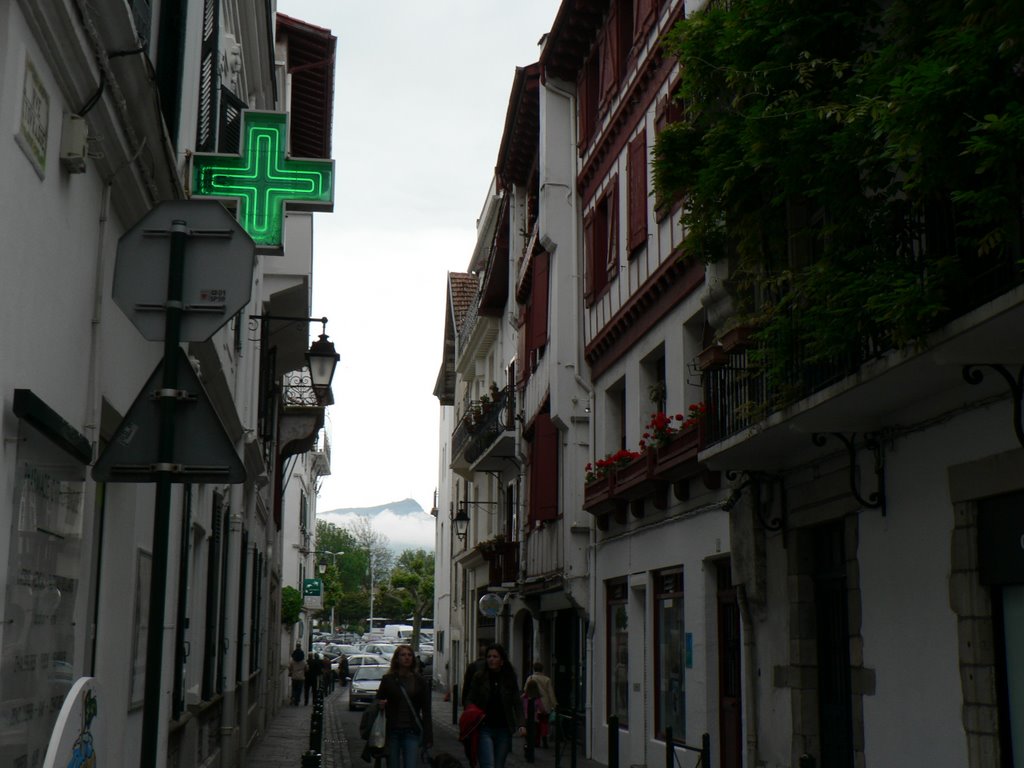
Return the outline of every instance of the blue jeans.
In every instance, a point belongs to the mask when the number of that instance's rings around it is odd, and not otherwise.
[[[417,768],[419,755],[420,737],[418,730],[414,728],[397,728],[390,731],[388,735],[388,768]]]
[[[512,740],[511,733],[507,727],[491,727],[483,725],[479,728],[478,759],[479,768],[504,768],[507,757],[511,750]]]

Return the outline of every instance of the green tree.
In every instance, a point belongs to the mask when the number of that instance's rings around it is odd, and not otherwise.
[[[302,603],[302,597],[299,591],[288,584],[281,589],[281,621],[283,625],[290,627],[298,621],[301,615]]]
[[[411,645],[418,650],[420,630],[423,617],[431,615],[434,601],[434,555],[422,549],[404,551],[399,557],[396,567],[392,572],[390,582],[392,589],[404,596],[413,619]]]

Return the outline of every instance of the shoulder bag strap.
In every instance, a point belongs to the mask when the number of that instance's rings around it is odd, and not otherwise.
[[[421,736],[423,735],[423,728],[420,719],[412,702],[407,692],[399,679],[396,676],[396,683],[404,698],[409,707]]]

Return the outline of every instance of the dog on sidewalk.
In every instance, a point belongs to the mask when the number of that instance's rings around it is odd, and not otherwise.
[[[465,768],[463,763],[456,757],[450,753],[444,752],[440,752],[430,756],[429,763],[432,768]]]

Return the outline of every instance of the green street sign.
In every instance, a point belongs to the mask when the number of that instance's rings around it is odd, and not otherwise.
[[[283,245],[284,210],[333,211],[334,183],[334,160],[289,158],[287,154],[287,113],[246,110],[243,115],[240,155],[196,153],[192,156],[191,195],[236,200],[238,221],[260,250],[280,250]]]
[[[303,597],[319,597],[322,593],[322,581],[319,579],[304,579],[303,584]]]

